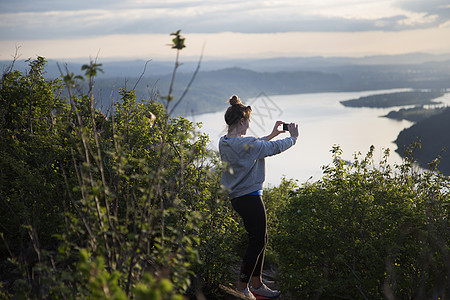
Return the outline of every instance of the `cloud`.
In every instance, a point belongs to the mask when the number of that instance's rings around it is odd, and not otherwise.
[[[432,19],[434,24],[438,26],[448,22],[450,19],[450,5],[448,4],[448,0],[432,0],[422,1],[414,0],[416,1],[406,0],[402,0],[395,3],[398,7],[407,11],[415,13],[422,16],[425,19]]]
[[[381,30],[386,31],[396,31],[423,28],[438,27],[448,23],[450,7],[444,0],[412,1],[399,0],[395,1],[343,0],[304,1],[290,0],[271,1],[267,0],[228,1],[218,0],[203,1],[193,0],[96,0],[61,1],[57,0],[17,0],[0,2],[0,40],[44,39],[95,36],[117,34],[168,33],[181,29],[187,33],[204,33],[227,32],[251,33],[302,32],[355,32]]]

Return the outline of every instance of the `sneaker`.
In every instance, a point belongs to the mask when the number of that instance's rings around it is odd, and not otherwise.
[[[251,288],[251,292],[256,296],[261,296],[269,298],[275,298],[279,296],[281,292],[268,288],[263,282],[262,285],[258,288],[257,289]]]
[[[247,286],[242,292],[248,299],[256,300],[256,298],[249,289]]]

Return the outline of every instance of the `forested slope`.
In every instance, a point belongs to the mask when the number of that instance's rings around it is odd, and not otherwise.
[[[450,175],[450,108],[448,108],[440,114],[433,116],[415,124],[411,127],[403,130],[399,135],[395,142],[399,148],[397,151],[402,155],[408,146],[417,141],[420,141],[421,147],[414,151],[414,156],[423,167],[427,167],[428,164],[436,158],[440,156],[440,163],[437,168],[445,175]]]

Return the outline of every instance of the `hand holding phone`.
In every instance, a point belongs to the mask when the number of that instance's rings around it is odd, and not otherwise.
[[[294,123],[290,123],[291,127],[289,130],[289,124],[285,123],[283,123],[283,131],[289,131],[292,137],[296,137],[297,138],[299,134],[298,131],[298,125]]]

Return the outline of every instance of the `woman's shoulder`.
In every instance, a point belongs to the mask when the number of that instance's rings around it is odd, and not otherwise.
[[[241,147],[248,148],[248,147],[252,148],[261,140],[257,138],[252,136],[236,137],[227,138],[226,136],[222,136],[220,139],[219,143],[219,147],[224,146],[230,146],[234,148],[237,147]]]
[[[244,136],[246,137],[242,137],[243,141],[258,141],[259,139],[259,138],[252,136]]]
[[[236,137],[228,137],[225,135],[220,137],[220,141],[226,141],[243,142],[248,142],[257,141],[261,139],[252,136]]]
[[[253,136],[246,136],[244,137],[240,137],[238,143],[244,145],[252,145],[257,144],[262,141],[258,138]]]

